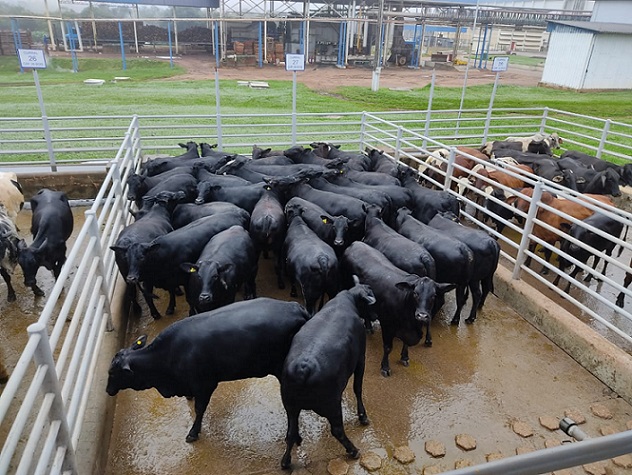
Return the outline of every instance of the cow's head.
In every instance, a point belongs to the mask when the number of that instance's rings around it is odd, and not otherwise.
[[[120,390],[128,388],[137,389],[146,389],[150,386],[142,387],[142,383],[139,385],[140,378],[136,377],[132,368],[133,352],[134,352],[146,346],[147,336],[143,335],[136,339],[132,345],[128,348],[124,348],[117,352],[112,361],[108,374],[108,380],[106,388],[106,392],[111,396],[116,395]]]
[[[225,275],[233,266],[233,264],[227,264],[221,265],[215,261],[201,261],[196,264],[188,263],[182,263],[179,268],[188,275],[190,286],[200,290],[194,307],[199,311],[206,311],[214,308],[214,303],[217,299],[217,293],[228,290],[229,286]]]
[[[438,309],[436,302],[437,298],[441,299],[445,293],[455,288],[456,284],[438,283],[427,277],[420,277],[411,275],[408,279],[395,284],[398,289],[406,293],[405,301],[414,307],[414,318],[420,323],[427,324]]]
[[[372,290],[369,285],[362,284],[357,276],[353,275],[354,286],[349,291],[355,302],[358,309],[359,315],[365,322],[365,325],[370,325],[370,322],[377,319],[377,315],[368,308],[372,306],[376,303],[376,298]]]
[[[130,201],[134,201],[140,198],[146,192],[146,188],[144,184],[146,176],[137,174],[132,174],[127,181],[128,190],[127,195],[127,199]]]
[[[22,238],[17,244],[18,254],[18,262],[23,271],[24,279],[24,285],[33,288],[36,284],[36,275],[42,260],[42,254],[45,250],[47,242],[46,238],[39,247],[35,247],[31,244],[30,248]]]

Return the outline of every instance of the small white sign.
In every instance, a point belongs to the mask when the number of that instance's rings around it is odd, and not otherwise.
[[[305,69],[304,54],[286,54],[286,71],[302,71]]]
[[[509,58],[508,56],[499,56],[494,58],[492,66],[492,72],[502,72],[508,70]]]
[[[29,49],[18,49],[18,53],[20,64],[22,68],[39,69],[44,69],[47,67],[46,62],[45,55],[43,50]]]

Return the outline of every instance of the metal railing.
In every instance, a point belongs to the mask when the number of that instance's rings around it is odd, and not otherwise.
[[[12,425],[0,456],[0,473],[61,473],[77,473],[75,450],[80,437],[90,389],[104,332],[111,326],[111,304],[117,273],[113,252],[103,252],[113,244],[120,230],[130,222],[124,185],[128,176],[139,168],[143,153],[174,150],[174,141],[192,137],[191,121],[198,121],[201,137],[214,137],[205,130],[210,125],[200,122],[208,116],[142,117],[134,116],[125,131],[114,160],[110,161],[106,178],[91,209],[86,212],[86,221],[75,242],[38,322],[29,327],[29,340],[0,398],[0,423]],[[336,119],[314,114],[305,115],[297,132],[297,143],[307,143],[342,133],[343,143],[356,149],[375,148],[383,150],[396,161],[418,168],[426,156],[438,147],[450,149],[445,173],[433,164],[434,171],[444,174],[444,183],[428,181],[452,192],[453,172],[463,168],[455,162],[456,151],[453,146],[463,139],[453,133],[451,142],[421,133],[428,126],[412,113],[374,114],[364,113],[360,116],[352,114],[336,114]],[[616,342],[624,349],[630,342],[632,314],[574,278],[571,282],[600,304],[612,311],[616,318],[609,319],[596,309],[556,288],[546,279],[523,264],[527,256],[556,274],[558,269],[527,249],[526,242],[534,238],[540,245],[551,247],[528,232],[535,224],[546,226],[537,217],[537,208],[549,209],[538,199],[539,191],[551,191],[570,200],[579,201],[578,195],[537,177],[519,175],[538,190],[533,198],[523,197],[531,203],[523,228],[507,219],[505,223],[518,239],[499,233],[475,213],[489,214],[481,200],[485,195],[468,182],[460,182],[469,193],[461,198],[465,203],[464,216],[502,241],[504,262],[513,268],[515,279],[527,273],[538,283],[566,298],[577,306],[578,312],[587,315],[621,341]],[[260,141],[245,133],[242,119],[221,117],[222,133],[234,127],[234,132],[222,136],[226,149],[242,149],[254,142],[264,146],[288,147],[287,115],[277,116],[257,116],[261,122],[249,125],[249,131],[267,128],[276,132],[272,135],[254,134]],[[542,130],[549,132],[557,129],[547,126],[552,117],[571,117],[560,111],[545,110],[545,115],[525,114]],[[617,280],[581,266],[615,291],[632,296]],[[604,211],[614,219],[627,222],[632,215],[613,206]],[[621,273],[632,271],[626,264],[608,256],[600,255]],[[599,118],[566,127],[569,132],[587,127],[594,129]],[[611,138],[600,140],[603,154],[617,141]],[[346,130],[326,131],[333,123],[345,123]],[[629,253],[632,247],[617,237],[611,238]],[[446,119],[448,129],[464,118],[455,116]],[[472,115],[471,120],[484,129],[486,120]],[[569,455],[556,468],[573,465],[573,458]],[[586,132],[577,132],[571,140],[586,146],[580,139]],[[581,201],[586,207],[597,209],[598,203]],[[590,461],[599,460],[602,452],[594,452]],[[616,137],[631,138],[630,134],[618,131]],[[506,173],[518,175],[518,171],[507,167]],[[176,137],[180,126],[188,133]],[[516,473],[538,473],[531,468]],[[323,135],[314,135],[322,125]],[[499,128],[489,136],[501,133]],[[501,168],[493,163],[487,166]]]
[[[104,251],[113,241],[129,218],[126,199],[122,185],[140,159],[140,140],[138,120],[133,118],[92,207],[85,212],[85,223],[75,241],[38,321],[28,327],[29,339],[0,398],[0,424],[10,424],[11,428],[0,454],[0,473],[77,473],[75,452],[81,433],[90,390],[105,331],[112,329],[112,315],[110,305],[117,273],[113,253]]]

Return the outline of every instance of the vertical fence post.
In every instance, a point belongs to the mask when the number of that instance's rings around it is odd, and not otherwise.
[[[429,96],[427,109],[425,126],[424,131],[424,138],[422,144],[422,148],[425,149],[427,145],[427,141],[426,139],[429,135],[432,110],[432,106],[434,90],[436,77],[436,69],[433,69],[430,91],[429,92]]]
[[[41,322],[37,322],[30,325],[27,329],[30,337],[38,335],[40,339],[34,354],[35,364],[46,367],[46,375],[42,387],[43,393],[51,393],[55,395],[50,410],[50,422],[59,421],[60,425],[57,437],[57,446],[66,446],[66,452],[62,466],[64,472],[69,471],[74,474],[78,473],[74,449],[72,442],[67,416],[62,398],[58,376],[56,373],[55,364],[50,346],[45,324]]]
[[[96,240],[95,249],[95,256],[98,260],[98,265],[99,271],[103,277],[101,286],[101,290],[105,298],[104,306],[105,310],[108,314],[108,319],[106,327],[106,331],[112,331],[114,328],[111,309],[110,300],[108,293],[109,283],[109,277],[106,272],[103,263],[103,250],[101,246],[101,242],[98,221],[96,213],[93,209],[85,211],[86,222],[89,223],[89,234]]]
[[[124,38],[123,34],[122,23],[123,22],[119,21],[118,24],[119,37],[121,53],[122,63],[122,69],[125,70],[127,69],[126,61],[125,48]]]
[[[444,190],[450,190],[454,168],[454,164],[456,155],[456,147],[450,147],[450,151],[446,170],[446,174],[443,187]]]
[[[17,19],[13,18],[11,18],[11,25],[14,42],[15,49],[17,52],[17,50],[22,48],[21,36],[19,28]],[[22,64],[20,61],[20,73],[24,72],[23,66],[22,68]]]
[[[360,152],[362,152],[362,150],[366,148],[365,140],[366,126],[366,120],[367,114],[366,112],[362,112],[361,120],[360,135],[359,139],[360,147]]]
[[[547,108],[546,106],[543,111],[542,117],[541,119],[540,128],[539,132],[542,134],[544,134],[544,133],[546,126],[549,110],[548,106]]]
[[[221,111],[220,95],[219,78],[219,74],[217,66],[215,69],[215,82],[216,104],[216,124],[217,136],[218,150],[223,150],[222,139],[222,134]]]
[[[42,122],[45,140],[47,145],[50,166],[53,173],[57,171],[56,161],[48,119],[46,112],[37,69],[33,69],[33,75],[42,117]]]
[[[518,251],[516,257],[512,278],[516,280],[520,278],[521,267],[526,258],[525,252],[528,246],[534,225],[534,222],[543,191],[543,183],[539,180],[535,185],[523,231]]]
[[[403,130],[402,127],[398,127],[397,130],[396,144],[395,147],[394,157],[396,161],[399,161],[400,156],[401,142],[403,134]]]
[[[485,125],[483,137],[481,145],[486,144],[491,122],[491,118],[493,109],[493,105],[496,93],[500,75],[500,72],[497,72],[496,74],[489,106],[487,112],[486,120]]]
[[[608,136],[611,124],[611,120],[607,119],[604,125],[600,142],[598,148],[596,152],[596,157],[600,159]]]
[[[174,67],[173,56],[172,38],[171,31],[172,30],[171,21],[167,21],[168,44],[169,49],[170,67],[172,68]]]

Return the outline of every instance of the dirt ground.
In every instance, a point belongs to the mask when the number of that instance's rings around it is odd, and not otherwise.
[[[341,85],[352,86],[371,87],[373,70],[369,67],[361,66],[350,66],[344,69],[332,65],[316,64],[307,64],[305,71],[297,73],[297,81],[315,90],[327,92],[331,92]],[[406,67],[391,66],[381,70],[379,86],[383,88],[421,88],[431,83],[432,68],[413,69]],[[261,68],[241,65],[237,66],[228,61],[219,68],[220,79],[250,80],[292,80],[292,73],[285,70],[283,66],[265,65]],[[170,80],[186,80],[207,79],[214,74],[214,59],[204,56],[182,56],[173,60],[188,70],[186,74],[175,76]],[[537,86],[542,74],[541,68],[510,65],[508,71],[500,75],[503,84],[527,86]],[[454,67],[443,65],[436,69],[436,86],[458,87],[463,85],[466,67],[462,66]],[[488,69],[477,69],[470,65],[467,84],[472,85],[492,84],[496,75]]]

